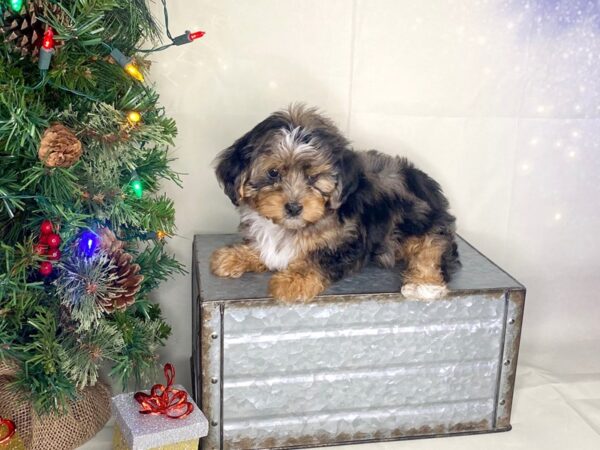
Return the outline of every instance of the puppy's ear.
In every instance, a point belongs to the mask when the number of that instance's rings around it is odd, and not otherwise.
[[[341,152],[335,164],[335,168],[337,173],[337,187],[331,199],[331,204],[332,208],[336,209],[343,205],[351,194],[355,192],[358,187],[362,177],[362,169],[357,154],[350,149],[344,148]]]
[[[230,147],[222,151],[215,160],[216,166],[215,172],[220,185],[223,187],[224,191],[235,206],[239,205],[239,201],[241,197],[241,190],[244,176],[242,175],[246,172],[250,162],[253,149],[249,144],[249,133],[239,139]]]
[[[266,142],[268,134],[276,129],[285,127],[286,123],[281,116],[277,114],[273,114],[258,124],[250,131],[235,141],[233,145],[219,153],[215,160],[216,168],[215,170],[217,178],[224,191],[235,206],[239,205],[243,192],[243,185],[247,178],[250,167],[253,159],[256,154]]]

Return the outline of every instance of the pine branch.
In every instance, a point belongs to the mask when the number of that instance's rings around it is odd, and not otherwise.
[[[68,260],[61,264],[62,270],[60,275],[55,282],[57,296],[65,307],[70,311],[71,315],[79,324],[78,331],[90,331],[93,327],[97,327],[100,320],[105,312],[102,302],[107,301],[113,296],[118,295],[121,291],[116,285],[117,276],[114,272],[114,266],[109,257],[102,253],[98,253],[88,258],[74,253]]]
[[[173,257],[168,255],[164,251],[164,246],[160,243],[156,244],[147,246],[136,258],[136,262],[141,266],[141,270],[145,277],[140,291],[140,295],[146,293],[155,289],[162,283],[176,274],[185,274],[185,267]]]
[[[115,324],[122,333],[126,348],[115,358],[115,363],[110,374],[119,381],[122,387],[126,387],[132,380],[138,387],[153,377],[156,370],[156,351],[159,345],[163,345],[165,339],[170,335],[171,329],[161,320],[145,320],[126,313],[116,313],[113,317]]]
[[[101,322],[87,333],[80,334],[75,332],[67,334],[62,343],[63,344],[61,358],[63,370],[69,378],[79,388],[95,384],[98,380],[100,364],[104,361],[114,361],[123,349],[125,343],[117,327],[109,323]]]
[[[55,317],[51,310],[41,311],[29,320],[28,325],[34,329],[28,342],[19,346],[17,350],[22,356],[22,361],[23,370],[16,374],[16,378],[12,385],[32,401],[36,409],[42,411],[64,411],[69,400],[76,398],[76,388],[61,369],[61,357],[63,351],[59,342]]]

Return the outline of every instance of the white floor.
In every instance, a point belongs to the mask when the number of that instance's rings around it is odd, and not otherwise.
[[[535,357],[519,364],[516,391],[512,421],[513,428],[511,432],[459,437],[416,440],[336,447],[337,450],[414,450],[418,449],[453,450],[492,450],[496,449],[527,450],[600,450],[600,342],[589,341],[575,346],[554,349],[548,353],[539,353]],[[103,450],[111,448],[112,426],[112,421],[96,437],[80,449],[86,450]]]

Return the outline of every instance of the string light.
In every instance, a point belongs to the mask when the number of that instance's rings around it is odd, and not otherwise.
[[[125,70],[130,76],[139,81],[142,82],[144,81],[144,78],[142,74],[136,66],[131,62],[128,62],[124,67]]]
[[[40,71],[44,71],[48,70],[54,50],[55,45],[54,38],[54,32],[52,28],[48,27],[44,34],[42,42],[42,46],[40,50],[40,54],[38,66]]]
[[[169,236],[166,232],[162,230],[157,230],[159,231],[150,231],[133,237],[137,237],[142,239],[151,240],[162,240]]]
[[[133,125],[134,125],[138,124],[141,120],[142,118],[140,113],[136,111],[132,111],[128,113],[127,118],[129,122]]]
[[[167,36],[171,41],[170,43],[159,47],[148,49],[137,49],[137,51],[144,53],[151,53],[161,51],[166,49],[174,45],[178,46],[190,43],[197,39],[198,39],[205,35],[205,32],[201,31],[191,32],[188,29],[184,34],[174,37],[172,35],[169,28],[169,17],[167,5],[167,0],[160,0],[163,6],[163,10],[165,26],[165,31]]]
[[[190,32],[188,29],[184,34],[174,37],[172,40],[173,45],[179,46],[182,45],[187,44],[191,42],[204,36],[206,32],[202,31]]]
[[[35,90],[47,84],[67,92],[86,98],[91,101],[99,102],[101,101],[82,92],[68,88],[52,82],[47,79],[47,74],[54,49],[54,32],[49,26],[44,35],[40,52],[40,56],[38,65],[42,76],[39,82],[31,89]],[[168,9],[167,8],[166,0],[161,0],[163,7],[166,33],[171,42],[158,48],[144,49],[135,49],[135,51],[143,53],[150,53],[161,51],[174,45],[182,45],[187,44],[203,37],[206,33],[200,30],[192,32],[188,30],[183,34],[175,37],[173,37],[169,29]],[[118,49],[100,40],[101,45],[110,51],[110,56],[133,78],[144,83],[144,77],[142,73],[134,63],[133,59],[125,55]],[[6,2],[11,10],[18,13],[23,8],[24,0],[0,0],[0,2]],[[8,208],[9,215],[12,215],[12,211]]]
[[[134,194],[137,198],[142,198],[143,194],[143,186],[141,181],[136,171],[134,170],[131,177],[130,186]]]
[[[98,235],[93,232],[88,230],[83,232],[80,238],[79,245],[79,249],[80,253],[86,257],[91,257],[95,253],[98,243]]]
[[[202,37],[206,34],[205,33],[204,31],[195,31],[197,32],[189,33],[188,31],[188,34],[190,41],[193,41]]]
[[[144,81],[144,77],[137,67],[133,64],[133,60],[122,53],[121,51],[116,48],[112,48],[110,55],[130,76],[139,81],[142,82]]]
[[[15,13],[19,13],[21,10],[23,6],[24,0],[9,0],[8,3],[11,10]]]
[[[137,198],[141,198],[143,194],[143,189],[142,185],[141,180],[137,179],[136,180],[132,180],[131,185],[133,191]]]
[[[54,49],[55,44],[54,39],[54,33],[53,29],[49,27],[44,34],[43,38],[42,47],[43,48],[47,50],[51,50]]]

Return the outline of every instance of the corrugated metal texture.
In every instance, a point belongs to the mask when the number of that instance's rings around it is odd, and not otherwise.
[[[384,439],[410,434],[429,434],[465,430],[491,430],[493,424],[506,303],[503,293],[458,297],[432,302],[409,301],[402,298],[357,298],[290,306],[269,302],[231,302],[225,305],[223,321],[223,430],[224,448],[253,448],[324,443],[357,439]]]
[[[240,241],[239,235],[229,235],[197,235],[194,240],[195,254],[197,262],[198,278],[196,282],[202,284],[199,288],[203,302],[248,299],[268,299],[267,286],[271,273],[248,273],[238,279],[222,279],[210,273],[209,262],[211,253],[217,248]],[[453,277],[449,284],[450,292],[476,292],[506,289],[523,289],[522,285],[508,274],[500,269],[463,239],[458,238],[458,245],[463,267]],[[399,270],[388,270],[373,266],[368,266],[358,273],[349,276],[329,287],[323,295],[342,295],[399,293],[401,285],[401,278]]]

